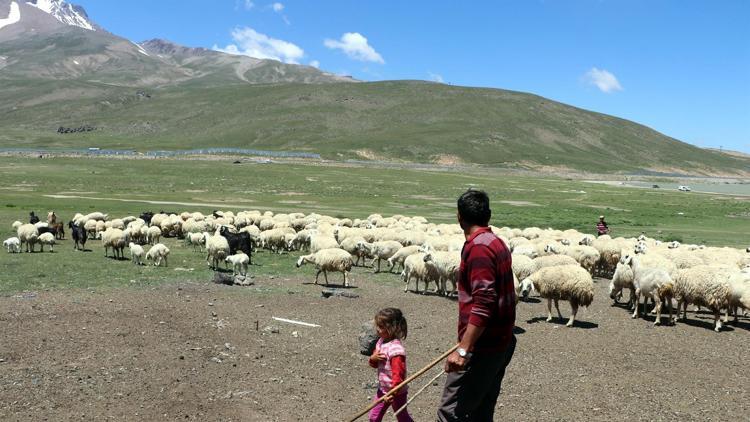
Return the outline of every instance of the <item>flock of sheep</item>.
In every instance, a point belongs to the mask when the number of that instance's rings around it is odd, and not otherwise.
[[[379,273],[387,264],[387,271],[399,273],[407,291],[413,281],[415,292],[419,292],[421,282],[426,292],[432,284],[435,294],[454,295],[464,235],[458,224],[434,224],[421,217],[371,215],[365,219],[336,218],[319,214],[281,213],[246,211],[236,213],[216,211],[208,215],[197,212],[144,214],[113,219],[102,213],[76,214],[69,223],[76,245],[90,238],[100,239],[107,255],[110,248],[115,257],[123,257],[124,248],[128,246],[134,263],[141,264],[144,256],[156,265],[167,264],[169,249],[159,242],[162,236],[183,238],[186,245],[205,252],[207,265],[216,270],[222,261],[233,266],[235,274],[246,275],[254,249],[262,248],[274,253],[302,251],[308,254],[298,257],[297,268],[308,263],[317,267],[316,284],[322,272],[327,285],[329,272],[342,272],[344,287],[349,285],[349,274],[354,266],[369,266]],[[621,299],[623,290],[630,290],[628,306],[634,310],[633,318],[640,316],[641,302],[645,314],[649,300],[654,304],[655,324],[660,324],[662,307],[667,307],[671,324],[673,299],[685,318],[688,304],[709,309],[714,313],[716,332],[721,328],[720,313],[724,311],[724,323],[731,312],[737,320],[739,309],[750,310],[750,250],[664,243],[647,237],[627,238],[596,237],[573,230],[564,231],[534,227],[523,229],[491,226],[493,232],[502,239],[512,252],[515,287],[519,298],[535,291],[547,302],[547,320],[551,321],[553,302],[560,318],[559,301],[568,301],[573,312],[567,326],[573,326],[579,306],[588,307],[594,299],[594,276],[611,278],[609,295],[616,303]],[[3,242],[8,252],[33,251],[36,244],[53,246],[55,238],[43,229],[47,223],[27,224],[15,222],[12,227],[18,235]],[[153,244],[147,252],[142,247],[146,244]]]

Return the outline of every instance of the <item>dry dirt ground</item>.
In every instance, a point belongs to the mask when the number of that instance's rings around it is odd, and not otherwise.
[[[37,292],[0,297],[0,420],[57,420],[340,421],[367,404],[377,375],[358,352],[357,335],[361,324],[381,306],[399,306],[408,317],[409,333],[406,343],[409,371],[416,371],[454,343],[457,303],[446,298],[403,293],[400,283],[376,282],[359,273],[352,291],[360,298],[321,298],[321,287],[303,283],[300,279],[257,280],[254,287],[233,287],[210,284],[170,284],[149,289],[123,288],[94,291]],[[748,420],[750,405],[748,388],[750,323],[747,318],[717,334],[711,330],[710,315],[689,313],[689,322],[659,328],[642,319],[632,321],[627,310],[612,306],[606,295],[606,281],[599,281],[594,305],[580,315],[580,324],[573,329],[543,321],[545,303],[520,303],[518,310],[518,348],[508,371],[497,411],[497,420]],[[416,421],[433,421],[442,384],[431,386],[409,406]],[[317,329],[273,321],[272,315],[319,324]],[[412,393],[436,373],[432,372],[413,383]],[[561,306],[564,317],[570,313],[567,304]]]

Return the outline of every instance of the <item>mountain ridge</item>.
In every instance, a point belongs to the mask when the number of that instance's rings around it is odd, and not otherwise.
[[[19,2],[20,21],[0,27],[0,147],[100,147],[144,150],[225,147],[313,152],[332,160],[351,159],[572,169],[601,172],[632,172],[645,171],[705,174],[750,175],[750,158],[700,149],[628,120],[567,105],[533,94],[490,88],[461,87],[425,81],[359,82],[310,67],[185,46],[158,38],[135,43],[96,26],[94,31],[65,23],[38,8],[20,2],[0,0],[0,16]],[[57,128],[93,128],[83,133],[57,133]]]

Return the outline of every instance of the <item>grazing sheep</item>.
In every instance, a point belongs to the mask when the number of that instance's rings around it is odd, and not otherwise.
[[[225,260],[230,254],[230,249],[229,244],[226,238],[220,235],[218,229],[212,236],[207,233],[204,233],[204,242],[206,246],[206,250],[207,254],[206,261],[211,269],[218,270],[220,262]]]
[[[551,255],[539,257],[532,259],[531,274],[544,268],[556,266],[569,265],[578,265],[578,262],[573,258],[566,255]],[[520,276],[519,279],[523,280]]]
[[[392,256],[387,260],[390,266],[389,272],[393,272],[395,267],[397,272],[398,265],[401,265],[403,271],[404,267],[404,262],[407,257],[411,255],[415,254],[419,252],[420,246],[405,246],[400,249]]]
[[[47,232],[39,235],[37,241],[40,245],[41,249],[41,252],[44,252],[44,245],[49,245],[50,247],[50,252],[53,252],[53,245],[54,247],[56,241],[55,236],[51,233]]]
[[[674,295],[678,302],[678,313],[682,309],[682,319],[686,320],[687,305],[692,304],[698,306],[704,306],[710,309],[714,315],[714,331],[719,332],[723,324],[719,318],[721,309],[729,307],[732,294],[732,288],[729,282],[729,272],[727,268],[703,265],[678,270],[674,280]]]
[[[131,242],[129,244],[129,248],[131,256],[131,259],[134,265],[143,265],[143,258],[145,253],[143,247],[135,243]]]
[[[533,273],[535,268],[532,259],[525,255],[520,255],[512,254],[512,269],[514,274],[519,280],[523,280]]]
[[[79,249],[83,250],[88,236],[87,231],[79,224],[74,222],[76,220],[72,220],[67,224],[71,230],[71,235],[74,241],[74,249],[77,250]]]
[[[325,249],[338,248],[339,244],[334,237],[318,233],[310,236],[310,252],[313,254],[321,250]]]
[[[249,256],[244,253],[241,250],[238,254],[228,256],[224,261],[233,265],[233,275],[239,274],[244,276],[247,274],[248,266],[250,260]]]
[[[600,259],[600,255],[599,251],[592,247],[583,245],[569,246],[550,244],[545,246],[544,251],[548,253],[560,254],[572,257],[579,263],[579,265],[588,271],[593,275],[593,271],[596,264]]]
[[[124,247],[130,242],[123,230],[110,228],[101,233],[101,239],[105,252],[105,257],[108,256],[108,251],[111,247],[113,251],[113,257],[117,259],[124,259]]]
[[[374,272],[376,273],[380,272],[381,260],[386,260],[390,258],[399,250],[403,247],[399,242],[392,240],[385,240],[372,243],[364,242],[360,242],[357,247],[373,259],[370,264],[374,269],[376,260],[377,262],[377,267]]]
[[[26,252],[34,252],[34,245],[37,241],[39,235],[38,230],[36,226],[32,224],[24,224],[17,229],[17,237],[19,238],[21,246],[26,245]]]
[[[676,283],[666,269],[655,266],[649,266],[638,257],[633,255],[627,254],[622,257],[622,263],[631,267],[633,274],[633,285],[635,289],[635,294],[634,301],[635,309],[632,318],[638,318],[639,314],[639,304],[641,295],[644,295],[644,315],[646,312],[646,308],[649,297],[655,304],[656,317],[654,325],[661,325],[661,313],[662,303],[666,302],[669,313],[669,323],[673,323],[672,298],[674,296]]]
[[[203,233],[187,233],[185,237],[185,242],[189,245],[193,245],[193,250],[195,251],[197,246],[198,251],[202,252],[204,244],[204,238]]]
[[[17,237],[12,237],[7,239],[3,242],[3,246],[6,248],[8,253],[20,253],[21,251],[21,243],[19,238]]]
[[[436,251],[425,254],[423,260],[430,271],[434,271],[438,278],[438,293],[450,296],[457,292],[457,283],[458,273],[460,268],[461,256],[459,252],[452,252]],[[451,294],[447,293],[447,281],[451,281],[452,285],[452,289]]]
[[[148,227],[147,231],[146,242],[153,245],[159,242],[162,235],[162,229],[159,227],[155,226],[151,225],[153,226]]]
[[[366,255],[365,251],[359,248],[358,245],[361,242],[367,242],[362,236],[345,237],[341,242],[340,248],[350,253],[353,257],[357,257],[353,265],[357,266],[363,265],[367,262],[365,261]]]
[[[541,268],[521,282],[521,293],[525,298],[531,290],[536,290],[541,297],[547,299],[548,316],[546,320],[548,322],[552,320],[551,306],[553,301],[559,318],[563,319],[558,304],[559,300],[568,300],[571,306],[572,314],[566,326],[570,328],[574,324],[579,306],[587,307],[592,303],[594,295],[594,286],[591,274],[577,264]]]
[[[168,267],[168,263],[167,259],[170,252],[168,247],[161,243],[157,243],[156,245],[152,246],[146,254],[146,260],[154,260],[154,266],[160,266],[162,261],[166,264],[164,265]]]
[[[262,247],[268,249],[272,252],[275,252],[281,254],[285,248],[286,232],[284,229],[274,229],[261,232],[259,237]]]
[[[409,256],[404,260],[403,269],[401,276],[405,284],[404,292],[408,291],[409,282],[413,277],[415,280],[415,292],[419,294],[419,282],[424,280],[425,286],[425,292],[426,292],[430,282],[435,281],[435,291],[439,290],[439,276],[434,266],[427,266],[424,260],[426,253],[419,252]]]
[[[630,266],[622,263],[618,263],[616,269],[609,286],[609,294],[611,299],[613,299],[615,304],[617,304],[619,299],[622,295],[622,289],[629,289],[630,293],[628,301],[628,309],[631,309],[635,298],[635,288],[633,284],[633,272]]]
[[[734,314],[734,322],[736,323],[738,319],[738,308],[742,308],[746,310],[750,309],[750,273],[740,272],[730,274],[729,281],[731,289],[729,304],[725,317],[724,322],[728,323],[729,312]]]
[[[318,282],[319,273],[323,272],[325,277],[326,285],[328,285],[327,272],[329,271],[342,272],[344,277],[344,286],[349,287],[348,275],[353,265],[351,254],[339,248],[331,248],[329,249],[324,249],[309,255],[304,255],[299,258],[296,265],[298,268],[307,263],[314,264],[318,270],[316,275],[315,284],[319,283]]]

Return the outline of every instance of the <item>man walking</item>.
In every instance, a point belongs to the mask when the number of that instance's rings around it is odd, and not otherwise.
[[[469,190],[457,200],[458,219],[466,238],[461,254],[461,263],[458,282],[458,295],[459,309],[458,330],[459,348],[447,358],[445,369],[448,374],[438,414],[438,421],[466,421],[479,422],[492,421],[505,370],[513,355],[517,341],[513,334],[516,300],[513,280],[511,253],[504,243],[488,227],[491,215],[488,195],[483,191]]]

